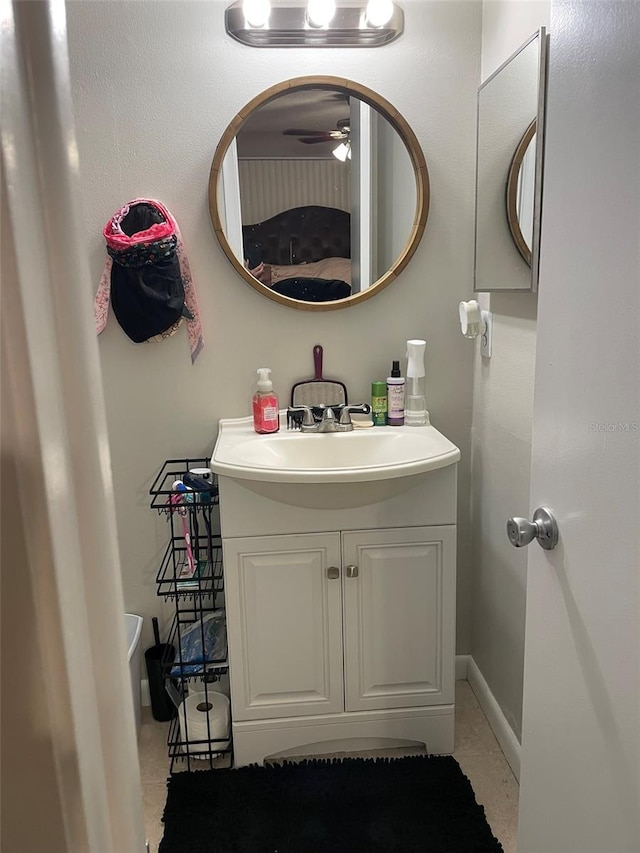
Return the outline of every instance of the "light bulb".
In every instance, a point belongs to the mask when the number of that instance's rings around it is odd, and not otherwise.
[[[343,140],[336,148],[332,150],[332,154],[339,160],[344,163],[349,155],[350,157],[350,147]]]
[[[248,24],[252,27],[259,28],[265,26],[269,18],[271,7],[270,0],[244,0],[243,5],[243,14]]]
[[[327,26],[332,19],[335,13],[336,7],[335,0],[309,0],[307,8],[307,17],[310,25],[317,28]]]
[[[391,19],[394,9],[392,0],[368,0],[366,11],[366,16],[367,20],[372,27],[382,27]]]

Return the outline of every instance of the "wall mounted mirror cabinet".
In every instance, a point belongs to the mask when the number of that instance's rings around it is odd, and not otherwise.
[[[371,297],[392,282],[409,262],[425,229],[429,203],[429,182],[426,162],[416,137],[403,117],[383,98],[360,84],[334,77],[302,77],[283,82],[262,93],[241,110],[224,133],[214,156],[209,185],[210,212],[215,232],[225,254],[243,279],[265,296],[289,307],[311,310],[328,310],[350,306]]]
[[[478,89],[476,178],[474,291],[537,291],[540,241],[544,138],[544,122],[548,36],[542,27]]]

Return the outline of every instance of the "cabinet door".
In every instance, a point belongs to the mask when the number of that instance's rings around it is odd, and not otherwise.
[[[225,589],[230,661],[230,676],[234,720],[249,720],[341,712],[344,706],[340,567],[340,539],[338,533],[256,537],[224,540]]]
[[[443,526],[343,533],[343,573],[346,711],[421,706],[453,702],[455,678],[455,526]]]

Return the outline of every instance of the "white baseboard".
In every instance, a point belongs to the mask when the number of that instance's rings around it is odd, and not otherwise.
[[[472,656],[456,657],[456,678],[458,671],[458,658],[467,657],[466,670],[466,679],[469,683],[488,722],[495,735],[508,763],[518,782],[520,777],[520,757],[521,747],[517,738]]]
[[[467,654],[463,655],[456,655],[455,662],[455,680],[467,680],[468,666],[470,655]]]

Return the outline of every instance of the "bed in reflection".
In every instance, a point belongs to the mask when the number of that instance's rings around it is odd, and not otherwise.
[[[256,278],[279,294],[304,301],[321,302],[346,298],[351,295],[351,260],[350,213],[336,208],[311,205],[286,210],[263,222],[243,226],[243,241],[246,266]]]

